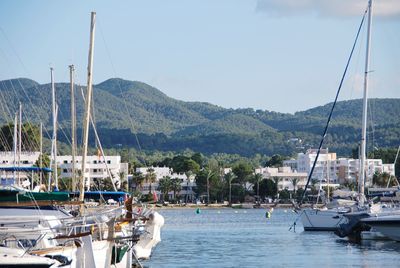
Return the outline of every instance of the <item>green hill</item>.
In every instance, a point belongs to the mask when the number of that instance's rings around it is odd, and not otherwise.
[[[247,156],[257,153],[269,155],[278,153],[287,155],[317,146],[331,107],[333,103],[292,114],[250,109],[228,109],[207,103],[199,102],[186,102],[170,98],[159,90],[145,83],[114,78],[94,86],[94,118],[104,147],[113,147],[117,145],[137,147],[137,142],[134,133],[137,135],[142,148],[146,150],[183,150],[187,148],[207,154],[216,153],[235,153]],[[0,123],[12,122],[20,101],[23,105],[24,119],[37,124],[41,120],[45,125],[45,135],[49,137],[51,129],[51,84],[40,84],[30,79],[20,78],[10,80],[0,81]],[[360,139],[362,100],[350,100],[338,102],[324,147],[328,147],[340,155],[349,155]],[[368,132],[368,148],[397,147],[400,143],[400,99],[370,99],[369,104],[369,117],[374,120]],[[70,123],[70,91],[68,83],[56,83],[57,101],[59,108],[58,116],[60,128],[59,139],[68,144]],[[77,110],[78,136],[80,135],[84,108],[81,87],[76,87],[75,95]]]

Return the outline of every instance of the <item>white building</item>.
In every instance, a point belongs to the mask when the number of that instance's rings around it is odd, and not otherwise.
[[[344,158],[336,159],[336,153],[329,153],[327,149],[322,149],[319,156],[313,173],[312,178],[320,182],[325,183],[329,182],[333,184],[339,183],[342,184],[348,182],[357,183],[359,175],[360,162],[358,159]],[[310,149],[305,153],[299,153],[297,159],[285,160],[282,165],[290,167],[295,170],[309,174],[315,161],[317,153],[317,149]],[[394,164],[383,164],[381,159],[366,159],[366,185],[371,185],[373,176],[377,172],[381,173],[384,172],[394,175]]]
[[[85,184],[88,189],[93,180],[109,178],[111,174],[114,182],[118,185],[122,179],[126,178],[128,173],[128,163],[121,163],[121,156],[110,156],[100,157],[96,155],[86,156],[86,169],[84,173]],[[71,155],[66,155],[64,156],[57,156],[58,166],[61,170],[60,178],[72,178],[72,170],[73,164]],[[77,177],[80,172],[81,174],[82,162],[82,156],[76,156],[76,161],[75,166]],[[124,178],[120,178],[120,174],[124,176]],[[108,167],[110,174],[107,172]]]
[[[272,179],[276,178],[278,181],[278,190],[288,189],[289,191],[293,191],[305,187],[307,180],[307,173],[294,171],[289,167],[283,167],[275,168],[268,167],[264,168],[260,168],[255,170],[255,174],[262,174],[263,179]]]
[[[14,156],[14,152],[9,151],[5,152],[1,151],[0,154],[0,167],[30,167],[34,166],[40,155],[40,152],[26,152],[28,151],[21,152],[21,156]],[[2,184],[15,184],[13,172],[6,172],[2,171],[0,175]],[[20,172],[18,176],[16,173],[17,178],[19,176],[20,180],[24,180],[28,178],[27,174],[24,172]]]

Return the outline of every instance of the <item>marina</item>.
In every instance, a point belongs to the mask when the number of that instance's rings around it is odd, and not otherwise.
[[[166,223],[163,229],[163,241],[155,250],[151,259],[142,264],[146,267],[284,267],[395,267],[400,261],[400,243],[393,241],[366,241],[359,243],[352,243],[338,237],[332,232],[304,232],[300,222],[296,227],[296,232],[288,231],[290,226],[297,216],[289,209],[275,209],[269,219],[265,219],[265,209],[203,209],[200,214],[196,214],[194,209],[162,209],[161,212],[165,218]]]
[[[253,0],[256,7],[252,20],[279,21],[280,31],[267,36],[286,34],[281,16],[293,17],[289,8],[301,13],[308,9],[317,21],[329,12],[339,26],[341,16],[350,16],[348,28],[336,46],[352,42],[349,51],[332,56],[339,48],[320,45],[322,52],[336,61],[334,69],[327,59],[319,71],[312,70],[312,81],[290,85],[311,99],[328,102],[324,95],[335,96],[333,102],[303,111],[278,112],[251,108],[226,108],[206,102],[174,99],[146,82],[119,79],[107,42],[111,41],[120,58],[130,59],[128,68],[121,73],[139,75],[152,72],[153,77],[142,80],[164,84],[165,88],[191,83],[192,77],[180,73],[180,80],[157,74],[157,68],[164,65],[161,54],[174,54],[176,38],[182,46],[175,55],[177,61],[183,55],[186,60],[201,53],[188,52],[180,36],[160,31],[152,37],[140,33],[141,29],[153,24],[149,21],[136,29],[129,24],[141,16],[115,6],[123,16],[110,17],[105,3],[96,3],[102,12],[100,25],[97,11],[90,11],[89,46],[88,55],[78,52],[62,72],[50,64],[45,84],[21,77],[0,81],[0,267],[15,268],[112,268],[241,267],[396,267],[400,265],[400,98],[383,98],[380,94],[383,78],[392,77],[387,84],[398,84],[398,74],[388,69],[383,77],[379,68],[375,77],[375,66],[387,67],[379,61],[384,55],[376,50],[374,44],[384,40],[375,29],[375,5],[377,19],[390,18],[377,23],[377,28],[385,23],[391,27],[400,21],[400,4],[365,0],[350,4],[337,3],[327,6],[306,1],[298,8],[293,1]],[[262,52],[244,59],[236,52],[223,60],[219,59],[231,44],[223,46],[219,53],[208,59],[205,70],[212,70],[212,63],[220,62],[226,64],[233,58],[239,63],[224,66],[241,66],[269,52],[264,46],[275,41],[264,39]],[[304,55],[309,55],[301,61],[305,66],[319,57],[307,48],[323,40],[308,38],[301,52],[284,65],[285,72]],[[7,43],[24,69],[24,58],[20,56],[4,30],[2,24],[9,25],[0,15],[0,51],[6,50],[2,43]],[[295,80],[292,74],[291,79],[281,78],[278,84],[254,82],[275,88],[262,93],[266,101],[285,87],[283,81]],[[125,44],[131,44],[137,55],[155,56],[156,62],[137,62],[128,51],[120,54]],[[348,56],[338,83],[326,79],[325,72],[334,77],[340,68],[336,60]],[[107,54],[113,77],[100,82],[94,77],[105,75],[103,56]],[[253,61],[258,68],[227,76],[232,81],[245,73],[267,73],[266,68]],[[249,96],[253,78],[247,77],[239,91]],[[231,29],[201,40],[222,41]],[[290,100],[298,98],[292,93],[274,100],[290,106]],[[250,54],[257,48],[259,35],[245,46]],[[277,18],[259,16],[270,8],[281,14]],[[78,42],[54,54],[61,55],[76,45],[80,51],[83,41],[74,37]],[[350,87],[360,99],[344,97],[342,91]],[[171,29],[183,29],[193,21],[187,18]],[[281,44],[301,41],[280,42],[273,54],[286,53]],[[54,75],[69,76],[69,83],[59,82]],[[219,45],[214,42],[197,61]],[[87,69],[82,73],[82,58],[87,58]],[[208,76],[225,76],[220,69]],[[101,35],[100,55],[95,55],[99,39]],[[194,29],[189,27],[188,39],[192,40]],[[8,63],[8,54],[3,52],[0,57]],[[126,2],[121,6],[146,5]],[[230,42],[234,48],[239,35],[234,32],[235,42]],[[222,97],[232,97],[233,88]],[[326,91],[335,84],[337,92]],[[277,70],[282,56],[275,59]],[[207,81],[206,75],[200,75],[197,79]],[[243,12],[237,3],[231,6]],[[246,37],[252,35],[246,25]],[[115,36],[106,39],[105,32]],[[0,63],[0,71],[8,64]],[[196,91],[192,83],[190,94]],[[209,86],[202,85],[201,93]],[[65,14],[76,14],[68,9]],[[372,93],[381,98],[370,98]],[[181,63],[174,67],[189,66]],[[214,88],[211,96],[219,92]]]

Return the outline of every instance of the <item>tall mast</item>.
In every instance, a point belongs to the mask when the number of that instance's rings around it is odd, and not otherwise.
[[[17,132],[18,126],[17,128],[18,122],[18,120],[17,113],[15,114],[14,125],[14,139],[13,143],[14,159],[14,164],[13,162],[14,167],[16,167],[17,159],[17,140],[18,140],[17,136]],[[16,179],[16,171],[13,172],[14,179]],[[19,179],[18,181],[18,186],[19,184]]]
[[[50,68],[51,73],[51,77],[52,97],[52,104],[53,124],[53,174],[53,178],[56,191],[57,189],[58,191],[58,184],[57,163],[57,122],[56,105],[55,88],[54,81],[53,68]]]
[[[21,159],[22,136],[22,106],[20,101],[19,106],[19,123],[18,146],[18,167],[20,167]],[[18,182],[20,185],[20,171],[18,171]]]
[[[72,159],[72,191],[76,191],[76,172],[75,168],[76,160],[75,161],[76,155],[76,141],[75,137],[76,133],[75,126],[76,126],[75,117],[75,100],[74,95],[75,97],[74,90],[74,65],[69,65],[70,71],[70,81],[71,101],[71,143],[72,149],[71,147]]]
[[[42,140],[43,134],[43,126],[41,121],[40,123],[40,155],[39,159],[40,163],[39,161],[40,168],[43,168],[43,139]],[[39,174],[40,178],[40,185],[42,185],[42,181],[43,173],[41,170]]]
[[[96,13],[92,11],[91,15],[90,38],[88,62],[87,89],[86,101],[85,114],[83,125],[83,139],[82,162],[82,175],[80,185],[80,193],[79,200],[82,201],[84,200],[85,180],[86,158],[88,146],[88,135],[90,115],[90,111],[92,92],[92,83],[93,61],[94,41],[95,25],[95,21]],[[90,177],[88,183],[90,188]]]
[[[369,0],[368,7],[368,24],[367,33],[366,56],[365,61],[364,84],[363,107],[362,128],[361,147],[360,170],[359,179],[360,177],[359,186],[360,205],[363,205],[365,197],[364,196],[365,179],[366,145],[367,117],[367,113],[368,83],[368,75],[370,71],[369,69],[370,57],[371,28],[372,18],[372,0]]]

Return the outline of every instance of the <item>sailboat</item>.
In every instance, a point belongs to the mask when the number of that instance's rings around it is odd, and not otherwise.
[[[363,104],[361,146],[358,187],[358,201],[356,205],[348,207],[349,206],[344,207],[338,206],[330,209],[326,208],[320,209],[315,208],[303,210],[300,217],[305,231],[337,231],[340,227],[340,225],[344,225],[348,223],[349,219],[343,216],[351,212],[358,211],[366,212],[367,208],[365,205],[365,198],[364,194],[365,174],[366,150],[367,109],[368,81],[370,54],[371,27],[372,11],[372,0],[368,0],[368,6],[365,12],[368,14],[367,39],[366,49],[365,66],[364,81]],[[351,55],[346,67],[346,71],[351,57]],[[361,28],[361,23],[357,37],[357,39]],[[326,126],[324,136],[325,136],[327,128]],[[318,162],[316,158],[314,162]],[[374,209],[378,209],[376,205]],[[355,43],[351,54],[352,55]],[[342,79],[343,82],[344,75]],[[336,100],[338,95],[337,93]],[[332,113],[334,106],[331,112]]]

